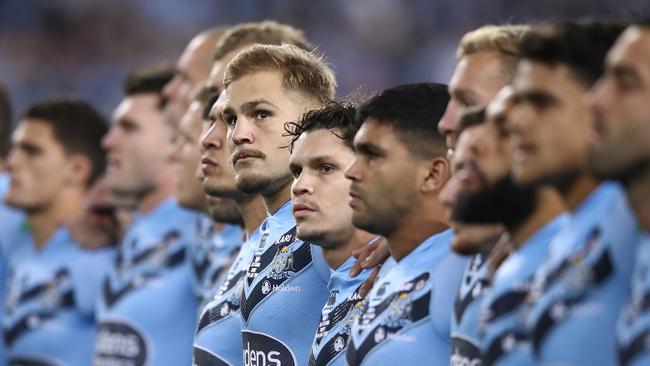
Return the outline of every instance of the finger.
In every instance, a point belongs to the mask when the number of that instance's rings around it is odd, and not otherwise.
[[[349,275],[352,277],[354,277],[358,276],[362,269],[361,265],[359,261],[355,261],[349,271]]]
[[[372,271],[369,276],[366,280],[361,286],[359,290],[359,295],[363,297],[364,297],[369,293],[373,286],[378,275],[380,269],[379,267],[375,267]]]

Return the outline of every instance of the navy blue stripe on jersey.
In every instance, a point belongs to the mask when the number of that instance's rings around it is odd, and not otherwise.
[[[588,267],[588,271],[584,275],[581,289],[577,289],[573,296],[559,299],[547,307],[532,331],[532,338],[535,351],[538,352],[541,344],[546,335],[553,326],[570,314],[571,307],[579,302],[586,296],[586,292],[590,287],[599,285],[606,281],[613,273],[613,267],[611,258],[608,250],[604,250],[597,260],[592,266]],[[573,258],[570,260],[581,260],[578,258]]]

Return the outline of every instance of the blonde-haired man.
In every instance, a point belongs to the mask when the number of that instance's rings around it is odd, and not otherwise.
[[[488,104],[502,87],[509,83],[512,79],[518,63],[519,55],[517,47],[520,40],[529,28],[521,25],[487,25],[465,34],[461,40],[456,54],[458,62],[449,84],[451,99],[446,112],[438,126],[441,133],[446,136],[448,149],[454,149],[458,133],[457,126],[459,117],[466,108],[472,106],[484,106]]]
[[[290,152],[285,148],[290,142],[290,137],[284,134],[284,122],[297,121],[307,111],[320,107],[327,101],[333,98],[336,85],[333,72],[319,58],[296,46],[255,45],[241,52],[229,63],[225,73],[225,103],[222,115],[228,129],[228,145],[231,150],[236,184],[241,191],[251,194],[258,193],[263,197],[268,214],[260,229],[260,240],[254,247],[255,252],[244,279],[240,308],[242,324],[243,354],[243,365],[277,364],[288,365],[306,365],[312,339],[320,319],[320,311],[328,296],[327,286],[330,270],[319,248],[296,239],[296,227],[290,196],[290,188],[293,180],[288,167]]]
[[[458,63],[449,84],[450,101],[444,115],[438,125],[439,132],[445,136],[449,157],[453,153],[459,133],[458,125],[461,118],[471,107],[486,106],[504,86],[512,80],[519,60],[518,43],[529,27],[518,25],[487,25],[465,34],[461,40],[457,52]],[[480,300],[489,284],[487,259],[503,231],[502,225],[470,225],[453,222],[454,232],[452,247],[457,252],[472,256],[457,295],[452,317],[451,329],[452,343],[452,365],[471,364],[481,360],[477,341],[479,321],[478,317]],[[453,176],[441,194],[441,198],[450,211],[456,205],[458,190],[457,179]],[[501,251],[495,250],[493,254]]]

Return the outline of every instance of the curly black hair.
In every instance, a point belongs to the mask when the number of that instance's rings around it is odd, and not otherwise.
[[[323,129],[329,130],[336,136],[343,140],[344,143],[351,148],[354,137],[359,129],[360,125],[355,118],[356,112],[356,107],[351,103],[343,101],[329,101],[324,107],[306,112],[298,122],[286,122],[284,128],[286,132],[283,136],[291,136],[291,142],[286,146],[292,152],[295,143],[302,134],[311,131]]]

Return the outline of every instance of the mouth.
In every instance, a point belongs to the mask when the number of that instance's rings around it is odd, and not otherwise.
[[[119,167],[120,163],[119,159],[115,157],[111,156],[109,156],[107,160],[107,167],[110,168],[114,169],[118,167]]]
[[[531,143],[517,143],[513,148],[513,160],[518,162],[522,162],[526,160],[532,156],[537,150],[536,146]]]
[[[200,162],[200,167],[202,172],[205,174],[205,173],[218,167],[218,164],[213,160],[209,158],[205,157],[203,157]]]
[[[252,159],[264,158],[264,154],[261,152],[254,150],[247,149],[245,150],[237,150],[233,153],[232,157],[232,161],[233,165],[235,165],[240,162],[244,162],[254,160]]]
[[[353,209],[361,204],[362,200],[361,194],[358,191],[358,189],[354,189],[352,186],[350,189],[348,202],[349,206]]]
[[[604,140],[606,133],[606,127],[604,122],[602,118],[596,117],[594,121],[590,130],[589,138],[592,143],[596,144],[600,143]]]
[[[294,215],[295,219],[303,218],[316,211],[316,210],[309,206],[301,203],[296,203],[294,202],[292,210]]]

